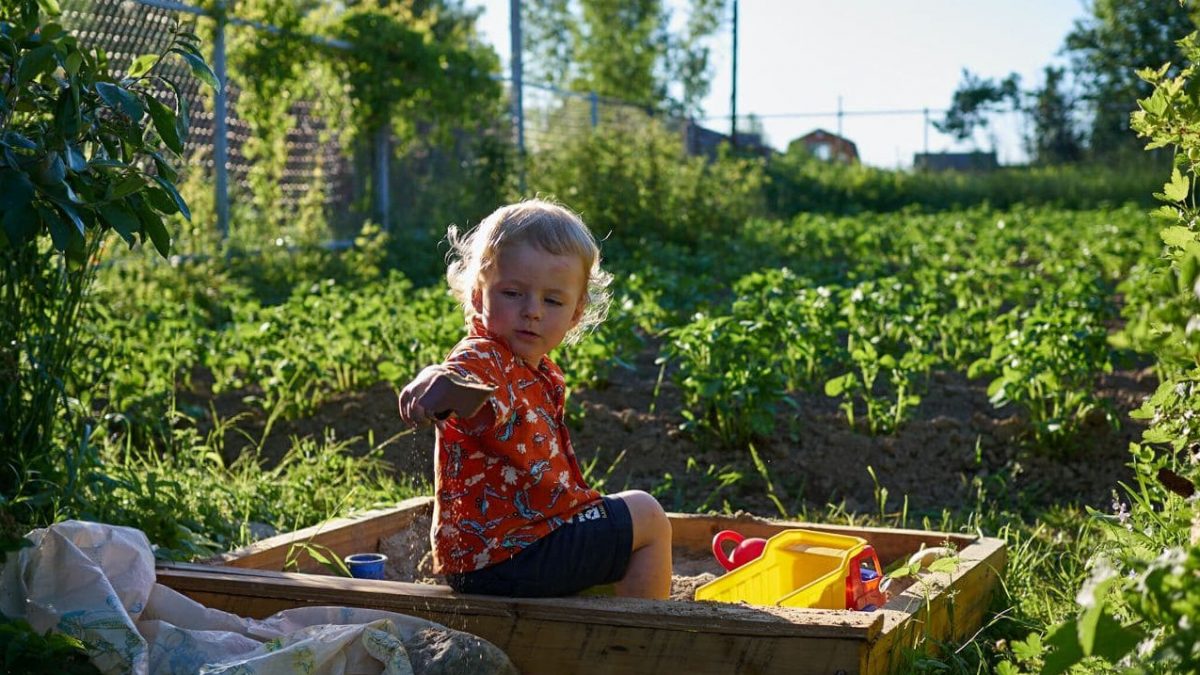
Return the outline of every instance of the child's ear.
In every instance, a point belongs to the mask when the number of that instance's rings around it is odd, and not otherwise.
[[[571,325],[573,327],[577,325],[581,320],[585,312],[587,304],[587,298],[582,298],[577,304],[572,318]]]
[[[483,310],[482,299],[482,290],[477,284],[472,291],[471,300],[472,306],[476,314],[481,315]]]

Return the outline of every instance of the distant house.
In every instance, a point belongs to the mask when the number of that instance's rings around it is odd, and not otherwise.
[[[704,156],[710,159],[716,159],[719,146],[723,143],[729,143],[730,136],[689,121],[684,124],[684,140],[687,153],[692,156]],[[763,143],[762,136],[756,133],[738,132],[736,136],[738,151],[753,153],[767,157],[775,151]]]
[[[946,152],[938,153],[915,153],[913,161],[914,169],[933,171],[954,171],[983,172],[995,170],[999,167],[995,151],[986,152],[976,151],[961,153]]]
[[[848,139],[823,129],[817,129],[789,143],[789,150],[793,149],[797,144],[802,145],[808,153],[824,161],[837,162],[848,164],[853,164],[859,161],[856,144]]]

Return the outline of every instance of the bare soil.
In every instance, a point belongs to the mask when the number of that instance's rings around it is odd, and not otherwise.
[[[935,372],[926,384],[911,421],[892,434],[874,436],[850,427],[836,400],[814,392],[793,394],[795,408],[781,405],[774,435],[755,442],[775,494],[789,513],[822,512],[831,504],[849,513],[878,514],[881,500],[889,513],[901,509],[906,497],[909,515],[972,509],[982,500],[1021,510],[1034,510],[1053,504],[1084,504],[1107,510],[1118,482],[1130,479],[1128,445],[1139,438],[1143,427],[1127,415],[1152,393],[1158,381],[1147,370],[1125,369],[1099,378],[1094,389],[1112,412],[1114,426],[1100,412],[1088,418],[1071,446],[1050,451],[1032,449],[1028,442],[1029,423],[1017,408],[996,408],[987,400],[985,380],[970,380],[957,373]],[[680,432],[682,402],[668,372],[655,396],[658,371],[652,350],[640,356],[632,369],[616,369],[605,388],[572,392],[568,405],[574,446],[584,467],[594,463],[590,476],[607,493],[627,489],[656,490],[668,510],[693,510],[716,490],[716,473],[737,472],[742,476],[709,500],[709,508],[743,510],[769,516],[778,515],[778,507],[767,497],[767,483],[745,449],[722,448],[712,438]],[[410,432],[397,420],[395,388],[381,382],[365,390],[338,395],[321,405],[310,418],[277,421],[262,447],[267,463],[277,462],[295,438],[333,436],[364,452],[370,435],[399,474],[427,483],[431,481],[433,434],[428,428]],[[195,374],[189,400],[211,402],[222,419],[244,414],[225,435],[228,460],[263,435],[264,417],[241,402],[246,391],[212,397],[203,373]],[[661,488],[668,473],[673,486]]]

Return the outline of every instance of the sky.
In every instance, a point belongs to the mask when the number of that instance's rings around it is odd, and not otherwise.
[[[1019,163],[1028,159],[1021,142],[1023,124],[1014,113],[996,116],[988,133],[978,133],[976,145],[958,143],[925,124],[925,114],[854,114],[890,110],[929,111],[935,121],[950,103],[964,68],[979,76],[999,79],[1015,71],[1026,90],[1041,86],[1044,66],[1066,64],[1061,48],[1075,21],[1088,16],[1082,0],[742,0],[738,4],[737,108],[739,117],[753,112],[761,118],[768,143],[782,151],[791,140],[818,128],[838,133],[838,106],[846,113],[841,120],[841,134],[855,142],[863,163],[885,168],[911,167],[913,153],[996,148],[1000,163]],[[732,76],[731,22],[727,20],[712,44],[713,88],[703,104],[704,125],[728,133]],[[479,29],[500,55],[507,75],[510,51],[509,0],[468,0],[467,4],[484,8]]]

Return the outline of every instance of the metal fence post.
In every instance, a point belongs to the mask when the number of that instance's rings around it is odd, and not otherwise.
[[[213,152],[215,187],[215,201],[217,224],[222,240],[229,238],[230,214],[227,165],[228,157],[226,116],[227,112],[225,26],[224,1],[217,4],[215,36],[213,43],[213,63],[217,84],[214,100]]]
[[[523,195],[526,188],[525,162],[526,154],[523,97],[523,64],[521,22],[521,0],[510,0],[510,36],[511,44],[510,63],[512,87],[512,108],[513,120],[516,127],[517,143],[519,192]]]
[[[375,170],[375,208],[380,226],[385,232],[390,231],[390,123],[385,121],[376,129],[375,136],[376,165]]]
[[[590,91],[590,98],[591,126],[594,130],[598,125],[598,94],[594,91]]]

